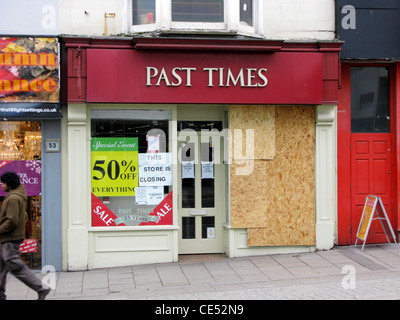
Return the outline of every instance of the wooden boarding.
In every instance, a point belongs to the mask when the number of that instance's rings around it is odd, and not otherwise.
[[[239,164],[231,163],[231,227],[236,228],[248,228],[248,246],[315,245],[315,108],[310,106],[274,106],[275,118],[274,124],[275,128],[275,154],[273,159],[260,159],[254,160],[254,169],[251,175],[238,176],[234,171]],[[262,144],[258,144],[256,148],[262,148]]]

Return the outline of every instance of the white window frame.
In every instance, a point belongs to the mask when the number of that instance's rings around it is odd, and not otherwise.
[[[180,22],[172,21],[171,0],[164,1],[166,6],[165,11],[166,12],[170,13],[166,19],[169,18],[168,24],[169,22],[169,30],[218,30],[222,31],[227,30],[227,22],[226,24],[228,13],[228,6],[229,0],[224,0],[224,22],[217,23],[213,22]]]
[[[178,22],[172,21],[171,6],[171,0],[155,0],[156,10],[156,23],[139,25],[132,25],[132,0],[125,0],[126,22],[126,32],[130,33],[149,32],[158,30],[169,31],[206,31],[233,32],[254,36],[261,36],[263,33],[263,27],[262,23],[263,19],[263,0],[253,0],[253,16],[254,26],[247,26],[240,24],[240,0],[224,0],[224,22],[219,23],[207,22]]]
[[[236,30],[241,33],[255,35],[255,34],[262,35],[263,25],[262,26],[263,16],[263,0],[252,0],[253,4],[253,26],[247,26],[240,23],[240,0],[231,0],[233,5],[233,8],[237,10],[237,25],[238,23]]]
[[[145,32],[155,31],[156,30],[161,29],[161,23],[159,23],[163,20],[160,13],[163,13],[164,9],[163,11],[162,5],[165,0],[155,0],[156,19],[155,23],[149,24],[133,25],[132,12],[132,0],[125,0],[124,2],[125,6],[124,10],[126,13],[126,22],[127,20],[126,32],[130,33]]]

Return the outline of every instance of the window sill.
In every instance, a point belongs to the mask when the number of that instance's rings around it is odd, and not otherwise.
[[[282,48],[283,41],[271,41],[249,38],[251,39],[234,37],[230,38],[206,37],[185,37],[163,37],[157,38],[153,37],[133,38],[135,49],[144,50],[191,50],[224,51],[248,51],[271,52],[276,52],[281,50]]]
[[[125,226],[103,227],[89,227],[88,230],[90,232],[120,232],[139,231],[171,231],[178,230],[180,226],[171,225],[167,225],[159,226],[153,225],[155,226]]]

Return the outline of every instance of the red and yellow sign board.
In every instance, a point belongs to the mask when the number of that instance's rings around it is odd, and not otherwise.
[[[365,204],[359,228],[357,235],[357,238],[363,241],[365,240],[367,235],[368,229],[372,216],[374,212],[375,205],[377,201],[377,198],[368,196]]]
[[[56,38],[0,38],[0,102],[59,102],[59,71],[58,42]]]

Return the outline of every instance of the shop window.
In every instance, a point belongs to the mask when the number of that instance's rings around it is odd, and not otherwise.
[[[213,216],[211,217],[201,217],[202,223],[202,238],[205,239],[212,239],[214,238],[215,222],[215,217]]]
[[[91,117],[91,183],[92,205],[92,226],[126,226],[165,225],[172,224],[172,157],[169,151],[169,122],[171,115],[170,111],[150,110],[92,110]]]
[[[202,175],[201,183],[202,197],[202,208],[211,208],[215,207],[215,189],[214,176],[209,176],[205,175],[205,176]],[[214,165],[215,167],[214,154],[214,148],[212,144],[208,142],[206,143],[201,143],[201,162],[203,169],[206,165],[211,166],[210,173],[215,171]]]
[[[195,208],[195,177],[190,176],[182,179],[182,208]],[[181,145],[181,158],[183,169],[185,168],[185,165],[187,165],[195,172],[196,165],[195,162],[195,152],[196,152],[194,143],[186,143]]]
[[[240,0],[240,24],[247,26],[253,27],[254,19],[253,0]]]
[[[182,217],[182,238],[185,239],[195,239],[195,217]]]
[[[42,227],[41,214],[42,214],[41,195],[41,125],[39,121],[22,121],[16,122],[0,121],[0,175],[8,171],[16,172],[25,188],[28,196],[27,205],[27,213],[25,225],[25,235],[27,239],[31,239],[22,250],[22,258],[29,264],[31,268],[41,268],[41,248],[42,243],[41,231]],[[0,206],[6,195],[1,189],[0,191]]]
[[[150,24],[155,23],[156,19],[155,0],[133,0],[132,3],[132,23],[133,25],[137,25]]]
[[[154,31],[159,29],[166,30],[209,30],[236,31],[244,33],[257,34],[262,34],[261,15],[262,17],[262,1],[256,0],[208,0],[200,1],[190,0],[186,1],[178,0],[131,0],[130,32],[137,32]]]
[[[198,0],[183,1],[177,0],[171,0],[171,7],[172,21],[189,22],[224,22],[224,0],[207,0],[199,2]]]
[[[375,133],[390,132],[390,107],[389,84],[389,69],[385,67],[353,67],[351,70],[351,129],[352,133]]]

